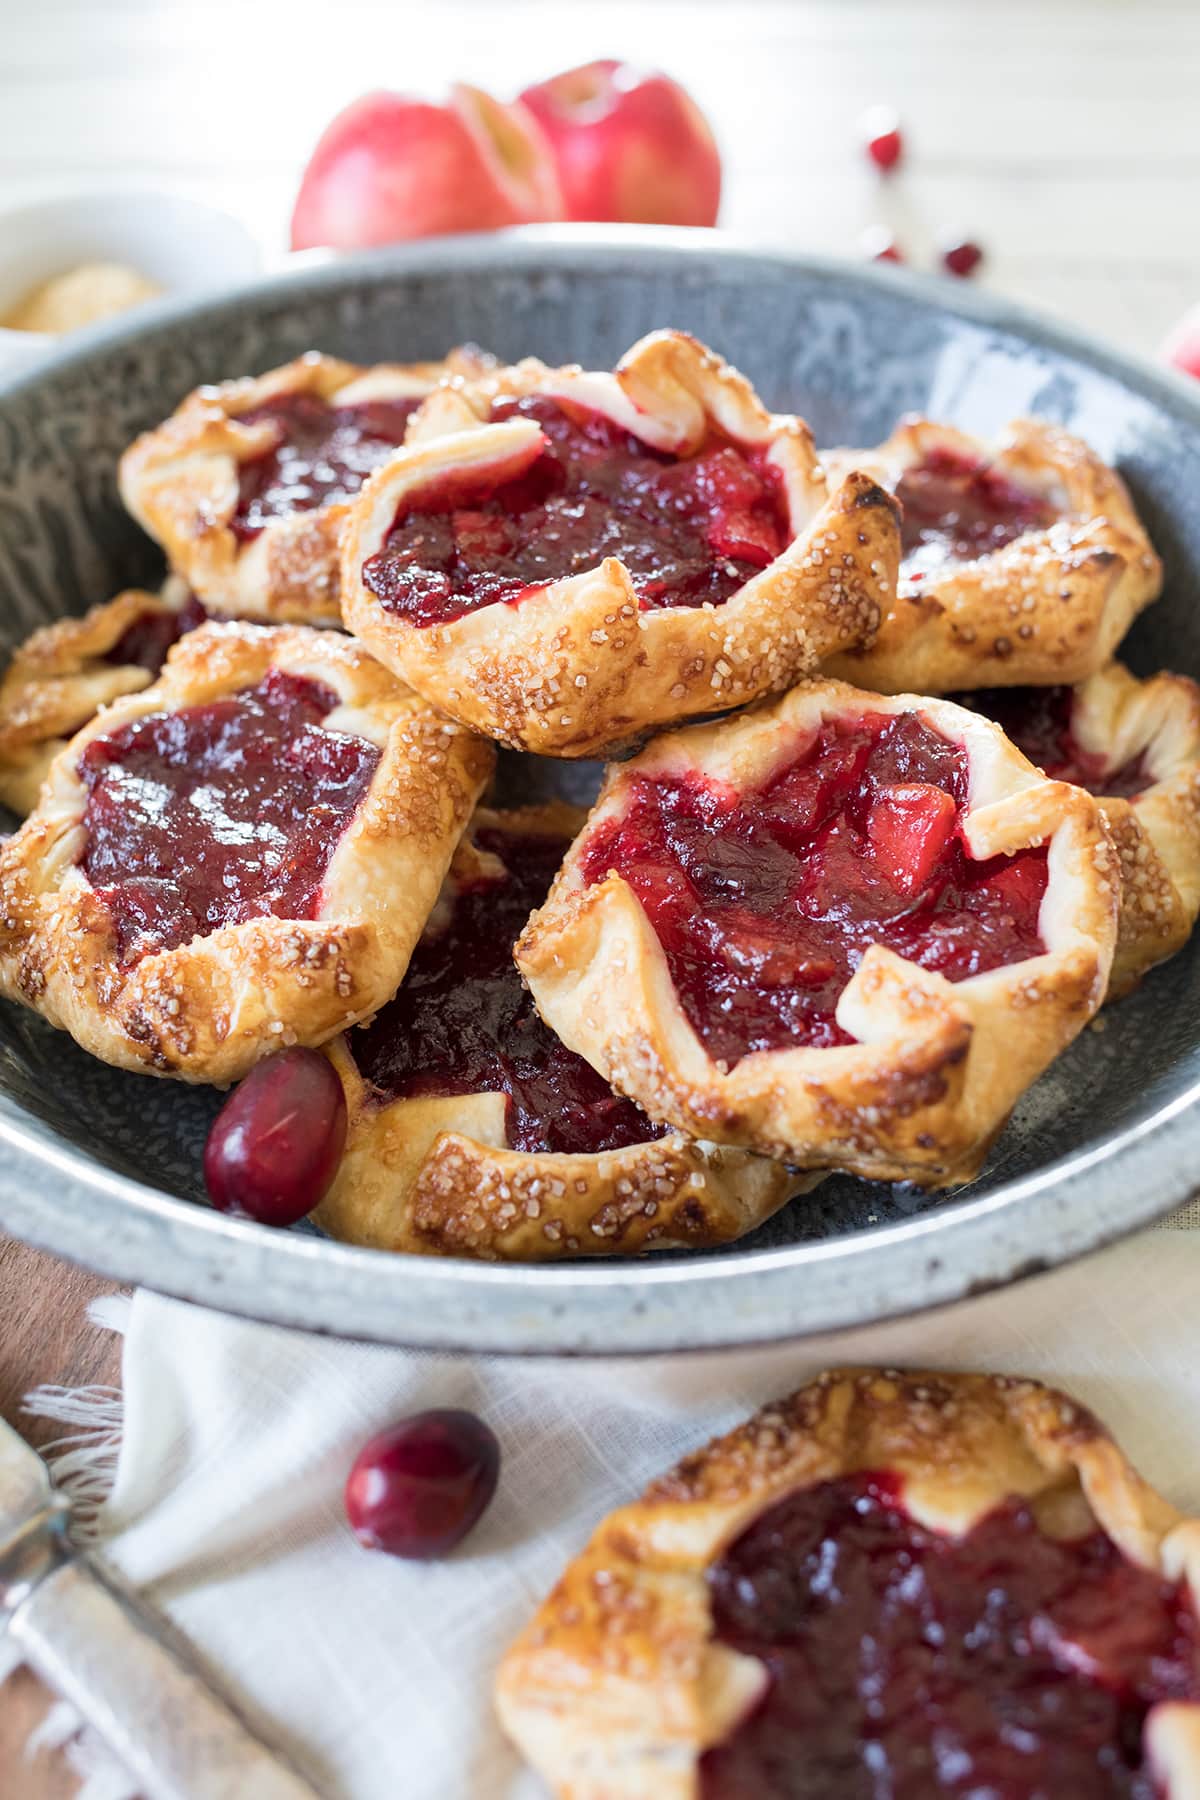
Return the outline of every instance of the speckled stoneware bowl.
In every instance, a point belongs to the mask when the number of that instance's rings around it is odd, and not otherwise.
[[[606,366],[644,330],[669,324],[693,331],[742,367],[771,404],[806,415],[821,443],[874,443],[910,408],[986,433],[1027,411],[1066,423],[1124,470],[1168,569],[1167,590],[1125,647],[1136,669],[1200,670],[1200,392],[961,285],[736,248],[711,235],[574,229],[432,243],[304,268],[221,301],[179,306],[145,323],[109,328],[0,394],[0,636],[7,640],[158,571],[155,554],[117,502],[117,454],[197,383],[265,369],[313,346],[357,360],[434,358],[452,343],[471,339],[511,359],[524,353]],[[216,1095],[105,1068],[26,1012],[0,1004],[0,1227],[113,1276],[276,1322],[347,1335],[438,1347],[533,1352],[651,1352],[776,1339],[944,1303],[1062,1262],[1153,1219],[1190,1196],[1200,1167],[1200,959],[1192,947],[1103,1017],[1024,1099],[978,1183],[940,1199],[836,1177],[725,1253],[526,1270],[343,1248],[307,1230],[282,1233],[217,1216],[203,1204],[199,1154]],[[564,765],[521,765],[509,780],[546,789]]]

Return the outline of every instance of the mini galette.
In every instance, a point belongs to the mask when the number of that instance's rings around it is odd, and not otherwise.
[[[1162,569],[1121,478],[1079,439],[1044,420],[1015,421],[994,448],[952,427],[908,417],[876,451],[830,451],[822,457],[834,481],[840,469],[867,470],[903,504],[902,550],[897,591],[872,644],[830,660],[825,672],[885,692],[945,693],[970,686],[1076,683],[1108,662],[1136,615],[1161,592]]]
[[[853,472],[830,494],[803,420],[768,413],[746,380],[691,337],[661,331],[637,343],[612,374],[532,365],[443,386],[417,418],[409,443],[367,483],[351,509],[343,543],[343,610],[346,625],[421,693],[458,719],[509,745],[549,754],[581,757],[627,742],[664,723],[729,709],[787,686],[831,654],[868,641],[893,590],[899,543],[895,503],[871,479]]]
[[[1200,1787],[1200,1521],[1185,1518],[1146,1485],[1092,1415],[1060,1393],[1015,1377],[843,1369],[826,1374],[690,1457],[602,1523],[500,1664],[495,1696],[503,1728],[563,1800],[999,1800],[1196,1800]]]
[[[78,733],[53,762],[35,811],[0,852],[0,991],[32,1007],[101,1059],[129,1068],[216,1084],[234,1080],[268,1052],[293,1044],[317,1045],[377,1008],[395,991],[427,920],[457,842],[493,765],[493,750],[429,708],[350,640],[322,630],[209,623],[178,641],[155,685],[117,701]]]
[[[155,679],[173,642],[205,620],[206,613],[181,580],[171,576],[159,594],[129,589],[77,618],[67,618],[36,631],[16,649],[0,683],[0,803],[23,815],[33,808],[50,763],[71,736],[101,708],[121,696],[145,688]]]
[[[992,717],[1025,755],[1053,779],[1076,783],[1097,796],[1121,866],[1121,903],[1117,941],[1110,981],[1110,997],[1128,991],[1150,967],[1174,954],[1187,942],[1200,910],[1200,688],[1189,678],[1165,673],[1140,681],[1116,661],[1075,687],[1005,688],[960,694],[959,701]]]
[[[456,853],[442,893],[396,997],[369,1021],[336,1040],[327,1050],[346,1091],[349,1126],[340,1172],[314,1219],[333,1236],[378,1248],[527,1261],[720,1244],[738,1238],[812,1183],[768,1159],[694,1142],[654,1124],[630,1101],[615,1094],[589,1064],[563,1046],[539,1016],[513,962],[512,946],[534,907],[541,903],[585,815],[560,803],[502,813],[481,809]]]
[[[262,376],[198,388],[162,425],[138,438],[120,460],[121,495],[129,511],[159,544],[211,612],[242,618],[339,625],[338,539],[345,508],[367,477],[403,443],[410,416],[449,368],[482,369],[471,352],[459,352],[443,364],[360,366],[313,352]]]
[[[528,924],[515,953],[543,1016],[565,1042],[651,1115],[695,1136],[754,1149],[798,1165],[941,1186],[971,1176],[1021,1093],[1094,1014],[1104,993],[1115,941],[1118,871],[1096,801],[1081,789],[1042,777],[991,722],[945,700],[871,695],[833,681],[815,681],[738,718],[668,734],[610,775],[545,905]]]

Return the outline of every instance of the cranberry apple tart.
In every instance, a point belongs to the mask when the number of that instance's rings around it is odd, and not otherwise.
[[[1000,688],[959,695],[960,700],[997,721],[1013,743],[1052,779],[1075,783],[1100,797],[1101,810],[1121,863],[1121,901],[1117,941],[1110,981],[1110,996],[1128,991],[1150,967],[1174,954],[1188,941],[1200,907],[1200,689],[1188,678],[1165,673],[1141,681],[1116,661],[1075,687]]]
[[[0,684],[0,802],[21,815],[31,811],[52,760],[76,731],[114,698],[146,688],[156,677],[172,644],[207,618],[203,608],[180,579],[169,577],[160,594],[130,589],[79,617],[65,619],[38,630],[16,649]]]
[[[379,1248],[527,1261],[719,1244],[742,1235],[811,1183],[766,1158],[695,1142],[652,1123],[634,1103],[614,1093],[590,1065],[565,1047],[542,1021],[516,969],[511,948],[533,908],[541,902],[585,815],[560,803],[506,812],[481,809],[457,851],[441,896],[394,1000],[327,1049],[344,1087],[349,1124],[339,1173],[314,1218],[334,1236]]]
[[[1003,1800],[1195,1800],[1200,1788],[1200,1521],[1184,1518],[1140,1478],[1095,1418],[1065,1396],[1027,1379],[844,1369],[826,1374],[690,1457],[602,1523],[501,1663],[495,1692],[501,1721],[514,1742],[565,1800],[928,1800],[933,1796],[1003,1796]]]
[[[550,895],[518,941],[517,960],[544,1018],[566,1043],[651,1115],[695,1136],[758,1150],[806,1168],[837,1167],[869,1177],[943,1185],[972,1176],[1019,1095],[1093,1015],[1104,994],[1115,942],[1118,871],[1096,800],[1080,788],[1043,777],[991,722],[945,700],[871,695],[835,681],[816,681],[734,719],[664,735],[610,776]]]
[[[1161,591],[1162,569],[1121,478],[1079,439],[1043,420],[1017,420],[994,448],[954,428],[910,417],[875,451],[831,451],[823,457],[834,481],[840,469],[866,470],[893,492],[903,507],[902,549],[897,590],[873,642],[830,661],[827,672],[885,692],[943,693],[970,686],[1075,683],[1105,665],[1135,617]]]
[[[347,502],[357,494],[365,478],[402,445],[411,415],[449,367],[476,368],[472,353],[462,351],[445,364],[378,365],[369,369],[313,352],[264,375],[201,388],[189,395],[165,423],[136,440],[120,461],[120,492],[130,512],[161,546],[210,611],[239,618],[340,625],[337,561],[338,538]]]
[[[555,755],[586,756],[628,741],[663,723],[731,708],[786,687],[832,653],[868,641],[893,590],[899,545],[894,503],[870,478],[853,472],[830,494],[802,420],[768,413],[745,379],[685,334],[661,331],[639,342],[611,374],[531,365],[445,386],[426,404],[406,447],[369,480],[352,506],[343,540],[343,609],[346,626],[416,689],[456,718],[509,745]]]
[[[394,992],[427,919],[452,853],[492,767],[492,749],[428,707],[347,638],[306,628],[208,624],[180,639],[153,686],[118,700],[78,733],[54,761],[35,811],[0,853],[0,991],[32,1007],[104,1061],[218,1085],[242,1075],[262,1056],[290,1044],[319,1044],[381,1005]]]

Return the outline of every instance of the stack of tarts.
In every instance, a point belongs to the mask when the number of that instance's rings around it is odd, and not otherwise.
[[[0,798],[29,816],[0,853],[0,987],[111,1063],[160,1076],[224,1086],[279,1051],[321,1053],[344,1097],[345,1153],[313,1216],[335,1236],[384,1249],[526,1260],[715,1245],[739,1237],[831,1170],[937,1188],[971,1178],[1019,1097],[1101,1006],[1185,942],[1200,907],[1200,691],[1180,675],[1139,681],[1111,658],[1132,620],[1160,591],[1160,566],[1120,478],[1060,428],[1022,420],[995,446],[913,419],[875,450],[817,452],[803,419],[768,412],[745,379],[687,335],[659,331],[637,344],[611,374],[453,352],[444,363],[359,368],[322,356],[194,394],[122,458],[121,492],[172,568],[161,595],[132,591],[21,646],[0,689]],[[570,760],[612,758],[590,814],[549,797]],[[497,744],[506,747],[508,789],[492,786]]]

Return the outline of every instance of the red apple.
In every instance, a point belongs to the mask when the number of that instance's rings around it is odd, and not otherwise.
[[[611,59],[580,66],[525,90],[520,99],[538,121],[552,146],[569,219],[712,226],[717,218],[721,186],[721,158],[706,119],[684,89],[663,74],[643,72]]]
[[[442,105],[381,91],[364,95],[336,117],[322,135],[303,176],[292,219],[291,244],[297,250],[320,245],[348,249],[453,232],[477,230],[562,218],[563,206],[552,153],[537,123],[521,104],[504,105],[480,89],[458,83]]]
[[[1160,354],[1165,361],[1182,371],[1195,377],[1200,377],[1200,305],[1183,316],[1171,330],[1162,345]]]

